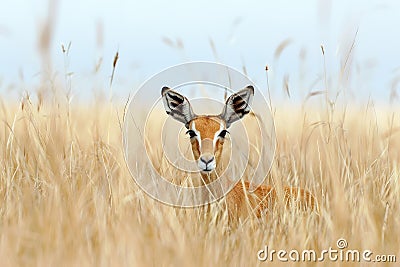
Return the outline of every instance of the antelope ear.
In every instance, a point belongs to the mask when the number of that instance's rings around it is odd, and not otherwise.
[[[184,123],[186,128],[189,128],[189,122],[196,117],[195,113],[193,111],[190,103],[188,99],[182,95],[174,91],[167,87],[162,87],[161,93],[165,109],[167,114],[171,116],[176,120],[180,122]]]
[[[245,115],[250,112],[250,105],[252,101],[254,94],[254,87],[250,85],[238,92],[233,94],[228,98],[221,114],[220,115],[221,118],[226,121],[226,126],[227,128],[234,122],[240,119]]]

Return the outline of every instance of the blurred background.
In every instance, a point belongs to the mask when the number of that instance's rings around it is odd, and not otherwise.
[[[311,96],[318,96],[328,88],[330,98],[342,97],[353,102],[364,102],[372,99],[376,102],[387,104],[398,104],[397,94],[400,86],[400,39],[398,33],[400,22],[400,2],[393,0],[367,1],[323,0],[290,1],[248,1],[239,3],[235,1],[188,1],[176,0],[164,1],[92,0],[80,1],[76,0],[62,1],[37,0],[33,1],[16,0],[1,3],[0,14],[0,94],[4,97],[17,99],[27,92],[31,93],[56,89],[83,100],[101,96],[124,102],[147,78],[172,65],[194,60],[215,61],[229,65],[246,73],[261,88],[267,89],[267,74],[270,89],[275,101],[303,101]],[[116,65],[113,82],[110,82],[115,56],[117,52],[119,57]]]

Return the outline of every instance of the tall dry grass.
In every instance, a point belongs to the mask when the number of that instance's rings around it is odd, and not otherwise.
[[[46,91],[40,89],[36,101],[26,97],[18,104],[0,100],[0,266],[236,266],[281,265],[276,259],[274,263],[263,263],[257,260],[257,252],[266,245],[273,249],[314,249],[318,251],[336,246],[337,238],[346,238],[351,249],[371,249],[376,254],[395,254],[400,258],[400,187],[399,183],[400,143],[400,112],[376,109],[372,105],[344,110],[334,109],[280,108],[274,109],[278,145],[271,172],[266,182],[279,187],[283,185],[301,186],[313,192],[319,201],[319,214],[306,214],[277,207],[261,222],[251,220],[240,227],[228,230],[224,221],[204,216],[198,209],[178,209],[166,206],[148,197],[139,189],[130,176],[123,157],[121,124],[124,105],[116,106],[109,102],[100,102],[89,105],[74,105],[70,103],[71,79],[68,62],[70,45],[63,46],[66,98],[57,96],[47,101],[42,100]],[[50,1],[47,15],[39,32],[38,47],[42,60],[43,82],[46,87],[53,74],[51,53],[58,8],[57,1]],[[179,52],[181,58],[188,60],[183,41],[164,38],[164,43]],[[304,87],[310,90],[307,98],[325,93],[328,100],[328,82],[324,57],[324,91],[311,91],[313,85]],[[274,63],[278,63],[280,55],[292,41],[288,39],[280,44],[274,54]],[[100,22],[97,34],[97,49],[103,48],[103,30]],[[114,59],[109,89],[112,97],[112,82],[118,59],[117,52]],[[284,77],[284,93],[290,98],[289,76]],[[216,43],[210,38],[210,44],[215,60],[219,61]],[[343,74],[346,67],[354,42],[349,53],[344,55]],[[398,79],[394,79],[391,93],[395,98]],[[97,74],[104,60],[100,56],[95,67]],[[221,207],[215,204],[211,209],[212,215],[220,212]],[[233,39],[238,20],[233,25],[230,39]],[[308,266],[318,264],[305,262],[298,265]],[[321,266],[332,266],[327,259]],[[298,71],[304,76],[306,67]]]
[[[123,106],[101,103],[86,106],[72,105],[60,99],[52,102],[25,99],[18,105],[1,102],[0,161],[0,258],[1,266],[237,266],[267,265],[257,260],[257,252],[266,245],[273,249],[314,249],[318,251],[336,246],[336,239],[345,237],[351,249],[371,249],[376,254],[400,254],[400,186],[399,182],[400,144],[400,113],[376,109],[372,106],[335,111],[328,116],[325,110],[286,108],[276,109],[274,113],[277,132],[277,151],[271,173],[266,182],[275,186],[288,185],[305,187],[315,194],[320,204],[319,215],[275,208],[263,222],[250,221],[238,228],[227,230],[225,223],[212,217],[204,217],[197,209],[177,209],[163,205],[147,196],[136,186],[127,169],[123,156],[121,126]],[[217,213],[221,207],[214,205],[212,212]],[[332,266],[327,259],[321,266]],[[302,266],[317,265],[302,262]],[[142,175],[148,175],[145,169]]]

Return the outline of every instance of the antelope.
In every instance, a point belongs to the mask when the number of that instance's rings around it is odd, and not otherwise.
[[[167,87],[163,87],[161,91],[162,98],[165,110],[167,114],[184,125],[190,138],[192,152],[202,178],[204,186],[218,178],[217,170],[220,166],[222,152],[226,136],[229,134],[228,129],[233,123],[239,120],[250,112],[250,107],[254,93],[254,87],[250,85],[240,91],[233,94],[227,99],[222,111],[219,115],[199,115],[195,114],[189,101],[186,97]],[[247,180],[237,183],[233,188],[226,196],[226,205],[228,212],[228,220],[231,221],[249,215],[249,210],[259,218],[266,211],[271,208],[276,204],[278,197],[277,190],[271,186],[262,185],[257,188],[251,194],[250,189],[250,184]],[[317,204],[315,197],[308,191],[304,189],[295,187],[283,187],[283,194],[286,207],[295,202],[303,207],[314,209]]]

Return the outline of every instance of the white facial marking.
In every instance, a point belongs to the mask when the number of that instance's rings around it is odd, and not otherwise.
[[[191,128],[191,130],[193,130],[197,136],[195,137],[199,143],[199,148],[201,152],[201,138],[200,133],[195,127],[195,122],[193,121]]]
[[[220,129],[214,134],[213,143],[213,148],[215,151],[216,145],[216,143],[219,137],[218,137],[222,130],[224,130],[224,122],[222,121],[220,121]]]
[[[214,160],[206,165],[203,161],[199,160],[198,163],[198,167],[200,170],[200,171],[204,172],[208,172],[214,170],[216,167],[216,161]]]

